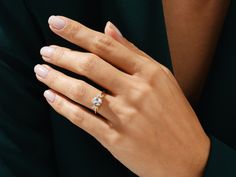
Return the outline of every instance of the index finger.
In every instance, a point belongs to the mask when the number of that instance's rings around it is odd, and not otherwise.
[[[51,16],[48,21],[51,30],[55,33],[65,39],[91,52],[99,56],[111,64],[124,71],[130,74],[133,74],[137,72],[141,71],[142,66],[144,65],[144,61],[141,56],[130,50],[115,40],[111,37],[104,34],[91,29],[75,21],[65,17],[61,16]]]

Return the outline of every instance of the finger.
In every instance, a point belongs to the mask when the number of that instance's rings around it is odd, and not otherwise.
[[[131,50],[142,56],[143,56],[150,60],[156,64],[158,63],[151,57],[142,51],[133,44],[130,42],[125,38],[123,36],[119,30],[115,25],[110,22],[107,22],[107,23],[104,30],[105,34],[110,36]],[[166,67],[161,64],[160,63],[160,67],[169,78],[174,82],[177,87],[178,85],[172,74],[172,72]]]
[[[110,64],[100,58],[94,54],[74,51],[66,50],[68,49],[56,46],[52,46],[54,47],[44,47],[42,48],[40,53],[42,54],[44,60],[55,65],[62,67],[73,72],[84,76],[88,78],[104,88],[112,92],[113,93],[119,93],[127,87],[128,77],[130,77],[131,76],[119,70]]]
[[[64,74],[46,65],[36,65],[34,69],[37,79],[48,86],[49,87],[58,92],[64,95],[77,103],[78,103],[90,109],[92,109],[92,99],[97,95],[101,93],[101,91],[85,82],[84,81],[75,79]],[[114,102],[114,97],[108,94],[105,94],[102,104],[99,108],[98,113],[102,115],[104,117],[108,119],[111,119],[115,117],[111,110],[110,111],[109,106],[110,102]]]
[[[99,141],[101,142],[105,142],[106,140],[107,135],[111,134],[112,130],[110,127],[110,123],[106,120],[105,120],[101,117],[92,113],[83,107],[77,104],[76,104],[60,94],[52,90],[48,90],[44,92],[44,95],[49,104],[51,105],[54,110],[66,118],[74,124],[93,136],[94,137]]]
[[[62,16],[51,16],[49,19],[49,24],[52,31],[58,35],[75,44],[99,56],[111,64],[115,66],[121,70],[131,74],[141,71],[144,64],[143,58],[135,53],[131,51],[126,47],[122,45],[118,42],[112,38],[102,33],[92,30],[77,22]]]
[[[74,51],[70,49],[65,47],[60,47],[63,49],[69,51]],[[50,47],[55,48],[59,47],[56,45],[50,45]]]
[[[105,34],[110,36],[117,41],[139,55],[140,55],[152,61],[153,61],[157,62],[154,59],[144,52],[137,47],[132,43],[130,42],[125,38],[123,36],[119,29],[112,23],[109,20],[106,25],[104,30]]]

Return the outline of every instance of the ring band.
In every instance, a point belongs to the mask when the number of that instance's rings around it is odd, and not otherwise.
[[[92,108],[94,110],[95,114],[97,113],[99,108],[102,104],[103,100],[102,100],[104,96],[105,91],[102,91],[101,93],[97,95],[92,99],[92,105],[93,103]]]

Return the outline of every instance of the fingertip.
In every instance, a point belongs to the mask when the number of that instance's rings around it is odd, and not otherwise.
[[[110,31],[111,33],[110,23],[112,22],[108,21],[105,26],[104,31],[104,33],[110,35],[111,34]]]
[[[116,33],[116,35],[120,36],[118,37],[123,37],[123,36],[119,29],[110,21],[107,22],[107,27]]]
[[[56,97],[55,91],[54,93],[52,90],[46,90],[43,95],[44,95],[44,96],[49,103],[53,103],[55,101]]]
[[[40,64],[36,64],[33,69],[36,74],[36,71]]]
[[[51,15],[50,17],[49,15],[48,22],[50,25],[50,21],[52,20],[53,17],[54,19],[55,15]]]
[[[40,49],[40,54],[44,57],[51,57],[53,54],[55,50],[55,48],[49,46],[45,46]]]
[[[57,16],[53,15],[48,18],[48,23],[50,28],[58,30],[62,30],[66,25],[66,21],[65,18],[61,17],[63,16]]]

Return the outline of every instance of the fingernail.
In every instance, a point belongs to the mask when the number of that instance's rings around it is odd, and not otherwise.
[[[51,57],[55,49],[51,47],[43,47],[42,49],[41,47],[40,53],[41,55],[47,57]]]
[[[112,22],[108,21],[108,27],[112,29],[121,37],[123,37],[122,33],[120,31]]]
[[[46,77],[48,73],[48,69],[45,67],[41,65],[36,65],[34,68],[34,72],[39,76],[43,78],[45,78]]]
[[[63,29],[65,27],[66,23],[66,21],[60,17],[56,16],[51,16],[48,21],[49,24],[53,27],[59,30]]]
[[[44,96],[50,103],[51,101],[51,103],[55,101],[56,94],[49,90],[47,90],[44,92]]]

